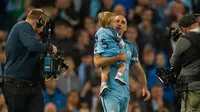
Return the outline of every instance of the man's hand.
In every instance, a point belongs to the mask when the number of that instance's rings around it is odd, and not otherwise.
[[[57,52],[57,47],[53,45],[52,46],[52,51],[55,55]]]
[[[118,57],[119,61],[125,62],[127,59],[126,54],[122,52],[120,52],[118,56],[119,58]]]
[[[144,87],[142,90],[142,96],[146,96],[147,97],[143,100],[146,101],[150,99],[150,93],[148,89],[146,88],[148,87]]]

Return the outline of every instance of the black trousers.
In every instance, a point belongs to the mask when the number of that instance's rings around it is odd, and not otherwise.
[[[7,83],[5,82],[2,89],[3,94],[5,98],[8,109],[8,112],[44,112],[44,101],[42,89],[42,86],[39,84],[32,85],[24,83]]]

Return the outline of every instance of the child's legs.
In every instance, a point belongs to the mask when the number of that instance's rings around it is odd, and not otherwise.
[[[106,66],[108,67],[102,67],[101,70],[101,82],[107,82],[108,80],[108,74],[110,70],[110,66]]]
[[[121,64],[117,65],[118,69],[117,72],[119,72],[123,74],[125,70],[125,63],[119,63]]]

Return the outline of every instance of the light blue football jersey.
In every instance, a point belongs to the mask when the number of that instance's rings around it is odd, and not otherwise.
[[[107,93],[105,94],[110,95],[108,94],[112,95],[124,97],[128,98],[130,97],[129,92],[130,94],[129,85],[129,73],[130,65],[134,64],[139,62],[138,55],[138,54],[135,47],[130,44],[130,43],[125,41],[125,46],[123,50],[124,53],[126,53],[127,59],[127,61],[125,63],[126,66],[123,76],[126,83],[126,85],[121,85],[117,82],[115,81],[115,77],[117,73],[117,67],[114,65],[111,66],[110,71],[108,76],[109,76],[107,83],[109,87],[109,89]]]
[[[121,39],[118,33],[112,28],[106,28],[100,27],[102,28],[99,28],[95,35],[95,39],[96,43],[94,51],[95,49],[96,53],[98,50],[98,54],[100,54],[102,56],[115,56],[119,54],[121,49],[119,46],[119,43]]]

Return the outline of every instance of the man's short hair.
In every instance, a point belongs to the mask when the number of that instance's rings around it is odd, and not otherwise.
[[[37,20],[42,16],[40,15],[44,14],[44,11],[41,9],[35,9],[31,10],[27,16],[27,19]]]
[[[30,20],[28,19],[32,20],[36,20],[37,22],[37,26],[38,28],[42,26],[46,26],[46,24],[48,21],[49,20],[48,17],[42,9],[32,9],[29,13],[26,19],[26,20]]]
[[[180,20],[179,21],[179,26],[182,27],[188,27],[197,22],[197,21],[196,17],[192,14],[187,14],[183,16],[182,16]]]

